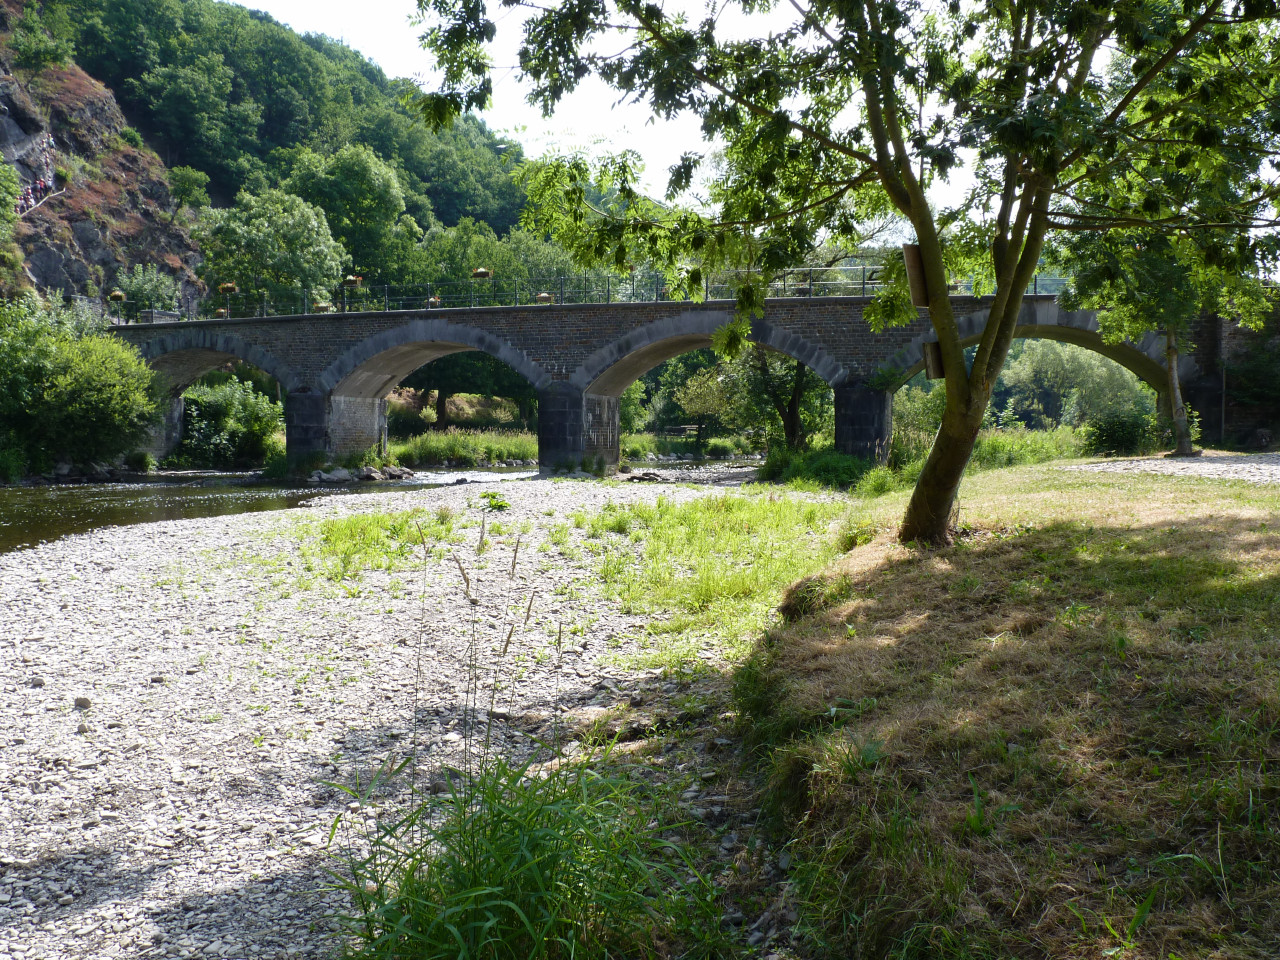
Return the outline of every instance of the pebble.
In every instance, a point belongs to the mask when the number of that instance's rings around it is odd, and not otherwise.
[[[0,699],[0,722],[11,744],[0,753],[0,956],[69,960],[87,957],[330,957],[339,952],[332,915],[351,906],[325,872],[335,864],[326,843],[336,815],[360,827],[391,813],[402,793],[392,784],[351,810],[352,796],[328,784],[367,785],[378,770],[418,749],[418,762],[405,776],[453,790],[447,767],[463,769],[468,735],[489,731],[494,749],[528,752],[551,731],[560,708],[627,703],[639,677],[596,661],[639,652],[645,617],[623,614],[602,599],[584,531],[571,530],[579,551],[572,560],[546,541],[546,533],[576,510],[596,511],[609,502],[686,501],[709,492],[680,483],[624,484],[523,480],[501,484],[510,509],[486,518],[511,532],[488,536],[488,550],[477,557],[474,547],[481,511],[474,483],[431,490],[389,490],[322,500],[300,510],[103,528],[0,556],[0,650],[12,648],[41,673]],[[412,572],[369,571],[340,585],[314,576],[309,588],[298,531],[319,518],[411,508],[452,509],[467,541],[452,548],[471,579],[472,606],[449,553]],[[468,711],[469,663],[477,663],[481,678],[513,677],[484,714]],[[66,700],[44,693],[45,677],[94,694],[73,701],[107,721],[67,723]],[[573,652],[554,648],[561,626],[580,628]],[[525,523],[515,576],[510,574],[516,531]],[[499,655],[512,622],[518,625],[509,650]],[[692,471],[670,471],[683,482]]]
[[[1143,473],[1219,479],[1239,480],[1262,484],[1280,483],[1280,454],[1220,454],[1212,452],[1197,457],[1157,457],[1112,459],[1062,468],[1076,471],[1110,473]]]

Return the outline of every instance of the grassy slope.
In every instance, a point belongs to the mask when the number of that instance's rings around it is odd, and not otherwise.
[[[815,953],[828,956],[1274,957],[1280,934],[1280,490],[1231,483],[1077,473],[1033,466],[971,477],[961,492],[961,522],[972,529],[955,547],[938,551],[908,551],[890,538],[905,494],[872,500],[852,526],[884,532],[831,566],[820,583],[802,582],[784,605],[794,618],[766,635],[738,676],[738,692],[753,734],[767,746],[776,799],[795,838],[796,892]]]

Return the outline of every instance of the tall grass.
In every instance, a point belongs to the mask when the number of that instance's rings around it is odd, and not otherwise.
[[[919,476],[933,441],[933,435],[919,429],[895,427],[889,466],[877,466],[866,460],[838,453],[830,449],[795,452],[779,449],[772,450],[756,476],[761,480],[802,485],[806,482],[823,487],[850,489],[859,496],[872,497],[913,485]],[[1009,428],[987,428],[979,433],[967,470],[971,472],[1012,466],[1036,464],[1084,455],[1084,436],[1080,430],[1068,426],[1038,432],[1019,426]]]
[[[691,438],[680,438],[662,437],[649,433],[623,434],[620,444],[621,455],[624,459],[638,461],[646,459],[648,455],[663,456],[675,455],[690,458],[699,456],[701,452],[695,440]]]
[[[537,436],[532,433],[523,431],[499,431],[461,430],[452,428],[445,431],[430,431],[402,442],[391,444],[390,453],[401,463],[416,466],[447,465],[476,466],[511,460],[537,460],[538,454]]]
[[[570,759],[553,737],[521,761],[496,751],[489,727],[478,719],[487,698],[490,718],[501,689],[514,703],[515,687],[504,673],[513,641],[519,648],[533,603],[508,605],[505,591],[498,618],[507,637],[490,664],[474,637],[468,654],[462,770],[451,770],[447,789],[418,789],[416,731],[410,754],[398,763],[389,759],[371,784],[341,787],[364,809],[375,809],[404,785],[402,812],[374,821],[337,819],[330,839],[343,829],[344,843],[332,878],[351,897],[352,911],[341,919],[350,935],[345,956],[362,960],[654,960],[675,956],[728,958],[716,884],[701,872],[685,836],[676,794],[660,783],[635,775],[607,750]],[[401,564],[418,545],[424,564],[436,559],[457,564],[469,603],[483,606],[478,577],[495,576],[517,583],[518,545],[509,566],[476,564],[470,576],[455,553],[446,558],[429,543],[434,535],[448,537],[454,515],[441,507],[433,521],[418,511],[323,521],[315,538],[320,555],[349,569],[358,565]],[[502,498],[490,493],[482,510],[494,511]],[[425,614],[427,588],[424,576],[421,600]],[[493,670],[488,691],[481,681]],[[430,640],[421,630],[419,648]]]
[[[491,755],[453,794],[424,796],[406,815],[378,829],[367,856],[354,862],[342,882],[358,908],[348,924],[359,945],[348,955],[363,960],[594,960],[668,957],[673,936],[703,941],[712,956],[719,916],[710,885],[693,872],[682,847],[663,838],[674,824],[673,807],[603,756],[595,764],[573,763],[536,770],[533,764]]]

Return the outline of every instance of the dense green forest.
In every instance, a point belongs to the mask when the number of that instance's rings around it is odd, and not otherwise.
[[[521,158],[520,144],[494,136],[480,121],[467,116],[437,135],[415,120],[400,102],[408,82],[390,79],[360,54],[325,36],[297,34],[263,13],[211,0],[69,0],[45,6],[40,16],[51,35],[72,44],[76,63],[112,89],[127,115],[169,166],[189,166],[209,175],[212,199],[228,205],[240,190],[260,191],[289,175],[301,147],[327,156],[350,144],[364,144],[394,169],[408,214],[425,230],[437,221],[450,227],[466,216],[488,223],[500,235],[515,226],[524,202],[523,189],[510,178],[510,165]]]

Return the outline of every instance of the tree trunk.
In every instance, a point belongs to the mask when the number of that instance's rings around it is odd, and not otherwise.
[[[436,429],[443,430],[448,420],[447,404],[450,394],[442,389],[436,390],[435,406],[436,418],[435,425]]]
[[[1176,457],[1194,456],[1194,452],[1187,413],[1181,391],[1178,370],[1179,352],[1175,335],[1172,330],[1166,330],[1166,358],[1170,405],[1176,440],[1176,445],[1172,455]]]
[[[805,439],[800,407],[803,397],[805,376],[808,367],[796,360],[796,368],[792,391],[785,410],[780,411],[784,433],[785,442],[788,449],[794,451],[801,449]]]
[[[982,422],[980,413],[976,418],[964,416],[957,417],[945,416],[916,484],[899,532],[899,540],[905,543],[916,542],[938,545],[949,543],[951,539],[951,514],[956,495],[972,453]]]

